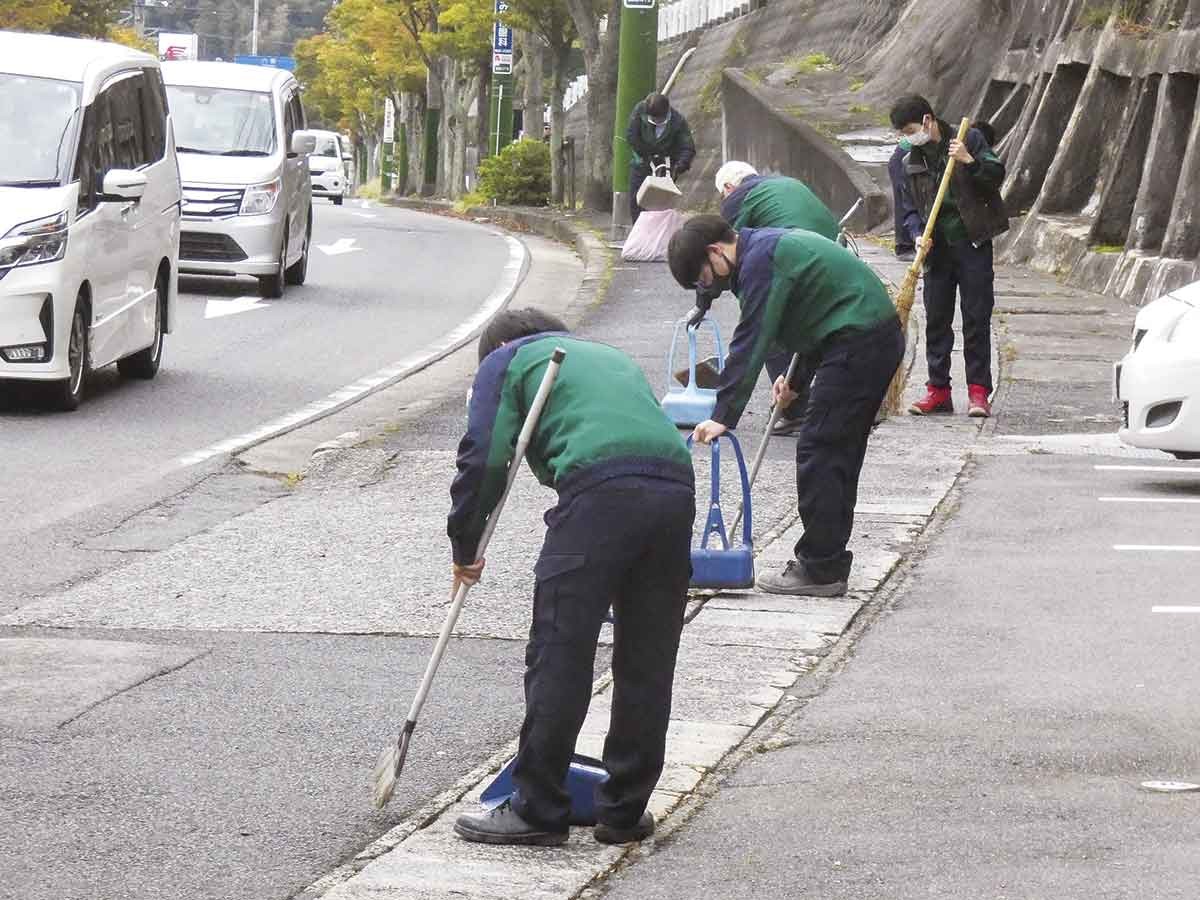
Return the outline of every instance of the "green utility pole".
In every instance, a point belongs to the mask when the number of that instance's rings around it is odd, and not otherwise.
[[[632,153],[625,136],[629,118],[634,106],[656,88],[657,59],[658,10],[656,0],[624,0],[620,22],[618,73],[613,149],[613,225],[629,225],[628,214],[629,169]]]
[[[507,0],[495,0],[494,9],[491,88],[489,102],[489,146],[482,149],[481,157],[497,154],[512,141],[514,84],[512,72],[514,47],[512,30],[500,20],[508,8]]]
[[[392,186],[394,141],[395,129],[395,113],[393,101],[389,98],[385,98],[384,121],[382,140],[381,173],[381,188],[383,193],[391,192]]]

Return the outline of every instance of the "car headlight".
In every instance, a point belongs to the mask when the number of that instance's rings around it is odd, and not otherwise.
[[[252,186],[246,189],[240,210],[240,215],[260,215],[269,213],[273,210],[281,190],[281,179],[276,179],[268,183]]]
[[[51,262],[62,259],[65,253],[68,237],[68,214],[64,212],[18,225],[12,229],[0,239],[0,274],[14,267]]]

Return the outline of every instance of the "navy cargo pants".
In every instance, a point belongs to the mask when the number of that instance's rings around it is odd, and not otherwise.
[[[571,805],[564,785],[578,734],[588,709],[594,677],[593,668],[599,632],[611,603],[614,620],[612,712],[603,757],[610,778],[597,792],[598,820],[625,829],[639,820],[663,768],[674,672],[690,576],[690,553],[695,506],[694,489],[684,483],[651,477],[629,476],[611,479],[561,499],[546,515],[547,536],[535,568],[536,582],[532,626],[526,653],[526,710],[514,772],[513,808],[526,821],[547,829],[566,829]]]
[[[794,549],[796,557],[815,580],[824,584],[847,579],[854,555],[846,549],[853,528],[858,482],[871,429],[890,382],[903,357],[905,341],[897,319],[893,317],[868,330],[836,333],[824,343],[810,392],[807,411],[797,439],[796,458],[798,509],[805,529]]]
[[[966,240],[953,244],[935,243],[928,259],[928,266],[924,276],[924,302],[926,313],[926,336],[928,384],[945,388],[951,384],[951,355],[954,344],[953,326],[957,294],[961,298],[963,353],[968,384],[984,386],[990,394],[993,385],[991,371],[991,319],[995,302],[994,287],[993,246],[990,241],[978,247]]]

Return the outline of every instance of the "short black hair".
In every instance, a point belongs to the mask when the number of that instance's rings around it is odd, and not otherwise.
[[[889,116],[893,128],[898,131],[908,124],[921,124],[926,115],[934,116],[933,108],[923,96],[912,94],[903,96],[897,100],[891,108]]]
[[[666,116],[670,111],[670,104],[668,98],[663,94],[656,92],[652,92],[647,96],[645,101],[647,114],[655,118],[661,118]]]
[[[994,127],[988,122],[984,120],[972,122],[970,127],[979,131],[983,136],[989,147],[994,147],[996,142],[996,135]]]
[[[568,328],[562,320],[548,313],[531,307],[506,311],[495,314],[485,327],[479,339],[478,356],[480,362],[503,344],[528,336],[548,332],[569,332]]]
[[[707,259],[707,247],[712,244],[735,241],[736,234],[728,222],[719,215],[706,214],[692,217],[671,238],[668,249],[668,260],[671,273],[681,286],[690,290],[695,288],[701,271]]]

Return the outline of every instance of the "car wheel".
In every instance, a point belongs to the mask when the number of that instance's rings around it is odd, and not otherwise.
[[[1178,460],[1187,460],[1189,461],[1200,460],[1200,452],[1188,451],[1167,451]]]
[[[299,286],[304,284],[306,279],[311,239],[311,225],[312,219],[310,213],[303,240],[302,254],[295,264],[287,268],[285,275],[287,284]]]
[[[78,408],[83,399],[89,368],[89,331],[86,316],[86,303],[82,295],[77,299],[73,315],[68,346],[68,358],[70,375],[67,379],[54,383],[52,397],[54,407],[63,411],[72,411]]]
[[[156,286],[154,334],[153,341],[149,347],[118,361],[118,369],[121,375],[128,378],[151,379],[157,374],[161,361],[164,338],[163,328],[167,289],[161,276]]]
[[[277,263],[276,271],[270,275],[264,276],[259,276],[260,295],[267,299],[277,299],[283,296],[287,267],[286,263],[287,253],[287,228],[285,224],[285,232],[282,240]]]

